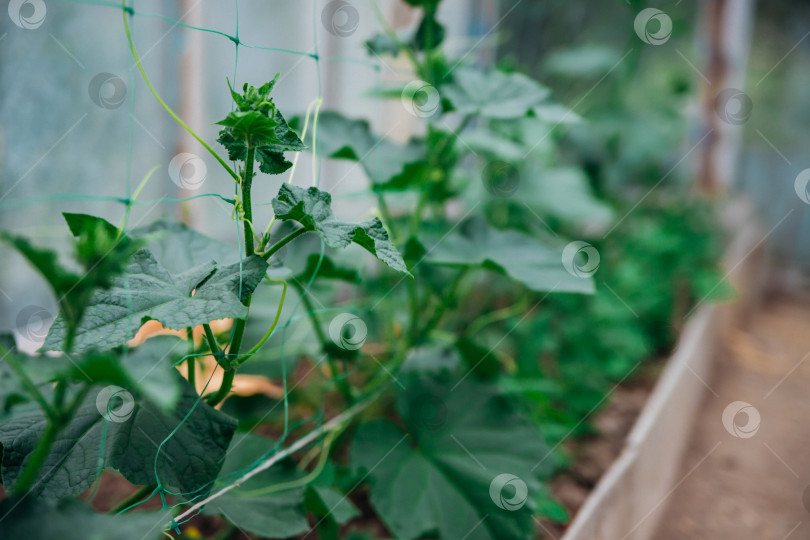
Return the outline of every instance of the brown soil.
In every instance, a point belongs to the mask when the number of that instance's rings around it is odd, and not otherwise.
[[[657,540],[735,539],[786,540],[810,538],[810,378],[810,302],[783,298],[767,306],[756,314],[746,330],[734,329],[725,337],[726,346],[721,353],[698,419],[678,478],[681,482],[669,496],[667,511],[656,535]],[[759,429],[749,438],[736,438],[725,429],[722,420],[723,410],[733,401],[744,401],[754,406],[760,414]],[[748,422],[745,413],[736,417],[736,425],[743,426]]]

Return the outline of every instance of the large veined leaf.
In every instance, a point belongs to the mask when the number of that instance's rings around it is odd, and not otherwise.
[[[93,294],[76,333],[73,351],[104,350],[123,344],[133,337],[143,322],[152,319],[160,321],[165,327],[176,329],[196,326],[220,318],[245,318],[248,309],[243,303],[263,278],[267,264],[261,257],[253,256],[241,262],[218,268],[212,260],[184,272],[172,274],[162,266],[148,250],[140,250],[132,259],[125,274],[114,279],[112,287]],[[60,313],[54,323],[42,348],[57,351],[65,339],[66,326]]]
[[[490,386],[474,382],[465,382],[455,387],[428,379],[409,380],[406,391],[398,397],[397,407],[407,428],[407,434],[390,421],[375,421],[358,427],[351,448],[351,461],[358,474],[367,474],[370,482],[372,504],[387,527],[398,538],[408,540],[428,536],[451,540],[527,540],[534,538],[530,496],[538,487],[538,470],[533,470],[547,450],[539,433]],[[503,474],[509,475],[511,487],[502,485]]]
[[[525,159],[528,149],[524,146],[502,136],[498,133],[487,129],[478,129],[469,133],[463,135],[461,139],[465,146],[479,153],[488,156],[492,156],[509,161],[520,161]]]
[[[521,179],[514,194],[509,199],[520,204],[527,204],[537,213],[543,216],[551,216],[569,224],[588,226],[599,229],[609,224],[613,216],[613,210],[603,201],[594,196],[583,169],[571,167],[545,168],[530,166],[521,172]]]
[[[563,247],[551,247],[529,236],[514,230],[498,230],[490,227],[482,221],[476,220],[460,227],[461,232],[454,232],[442,238],[423,240],[426,249],[425,262],[441,265],[462,267],[467,266],[481,267],[501,273],[535,291],[592,293],[594,289],[593,282],[590,278],[576,276],[568,272],[563,265]]]
[[[442,96],[450,101],[458,112],[466,114],[479,114],[492,118],[512,118],[524,116],[535,106],[547,98],[551,94],[549,90],[530,78],[520,73],[505,73],[495,70],[484,72],[464,67],[454,72],[453,82],[442,88]]]
[[[126,393],[119,393],[120,404],[103,389],[94,390],[86,398],[70,423],[59,432],[32,488],[32,494],[46,500],[56,500],[81,494],[97,477],[99,458],[103,454],[102,464],[118,471],[134,484],[145,485],[154,482],[156,473],[164,486],[191,496],[207,492],[222,466],[227,448],[236,427],[235,420],[207,405],[175,371],[172,375],[184,391],[174,410],[168,414],[147,400],[126,400]],[[46,428],[47,420],[39,410],[18,415],[0,426],[0,442],[3,446],[2,480],[6,489],[13,489],[23,467]],[[106,440],[102,447],[105,428]]]
[[[331,195],[314,187],[306,189],[291,184],[282,184],[277,196],[273,199],[272,204],[277,219],[296,221],[308,230],[316,232],[326,245],[333,248],[341,248],[353,243],[358,244],[393,269],[410,275],[400,253],[390,240],[382,222],[377,218],[354,224],[340,221],[335,218],[331,208]]]
[[[146,246],[160,265],[172,273],[181,273],[214,259],[221,265],[235,263],[240,260],[240,250],[236,247],[227,244],[198,232],[179,222],[164,220],[159,220],[148,225],[136,228],[128,232],[128,236],[134,239],[142,239],[146,242]]]
[[[309,530],[304,509],[304,498],[305,486],[267,493],[261,491],[271,486],[300,479],[301,474],[286,463],[282,463],[258,474],[238,487],[219,497],[206,506],[204,512],[213,515],[220,514],[239,528],[263,537],[278,538],[286,538],[298,535]],[[266,438],[250,434],[240,434],[233,438],[221,474],[234,476],[243,474],[259,459],[268,454],[275,446],[275,442]]]
[[[115,538],[127,539],[154,540],[165,538],[162,533],[163,526],[172,519],[169,510],[141,512],[132,512],[120,515],[97,513],[84,501],[74,500],[65,500],[56,505],[50,505],[30,498],[20,501],[9,499],[0,504],[0,516],[4,538],[15,539],[59,538],[61,540],[105,540]]]
[[[413,140],[404,146],[372,132],[368,122],[360,119],[356,120],[347,118],[338,113],[328,111],[320,114],[317,130],[317,150],[319,154],[333,158],[353,160],[359,162],[371,181],[376,185],[397,184],[399,177],[406,175],[408,166],[417,167],[427,154],[423,143]]]

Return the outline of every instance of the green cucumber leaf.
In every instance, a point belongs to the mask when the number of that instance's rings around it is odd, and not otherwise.
[[[581,168],[567,167],[544,168],[536,165],[529,165],[519,173],[521,179],[517,184],[515,192],[508,199],[519,207],[527,205],[536,213],[542,216],[549,216],[568,224],[582,228],[587,227],[591,230],[604,230],[614,218],[614,212],[608,204],[594,195],[585,172]]]
[[[531,494],[539,487],[538,476],[549,471],[533,470],[547,450],[542,438],[529,421],[515,411],[493,386],[467,381],[455,386],[425,378],[407,380],[407,390],[398,396],[397,407],[408,431],[404,433],[396,424],[388,421],[375,421],[359,426],[350,449],[351,462],[357,473],[368,475],[370,482],[370,501],[386,526],[397,538],[408,540],[429,536],[445,539],[492,540],[528,540],[533,538]],[[493,481],[503,474],[515,475],[527,488],[525,503],[511,511],[500,508],[490,494]],[[504,490],[500,495],[509,499],[511,494]]]
[[[236,427],[235,420],[207,405],[177,372],[170,374],[182,389],[182,395],[175,408],[168,414],[147,400],[137,399],[130,402],[133,408],[128,409],[126,400],[118,407],[100,388],[90,392],[69,424],[59,432],[31,490],[33,495],[46,500],[55,500],[78,495],[89,487],[97,477],[100,452],[103,452],[102,465],[118,471],[131,482],[138,485],[146,485],[155,481],[155,472],[166,487],[190,495],[207,494],[222,465],[227,448]],[[5,489],[12,489],[23,467],[49,422],[40,410],[17,415],[0,427],[0,442],[3,446],[2,478]],[[108,403],[116,406],[105,421],[103,414]],[[106,423],[106,446],[101,447]],[[127,396],[122,389],[115,387],[120,391],[119,396]],[[158,446],[163,443],[158,456]],[[166,440],[176,428],[175,434]]]
[[[273,485],[298,480],[302,476],[290,462],[283,462],[259,473],[236,488],[210,502],[205,508],[204,513],[210,515],[221,515],[239,528],[262,537],[279,538],[287,538],[309,531],[303,504],[305,489],[304,485],[290,489],[268,493],[250,493]],[[252,434],[238,434],[232,440],[221,474],[235,476],[247,471],[256,461],[269,454],[275,447],[275,441]]]
[[[331,210],[331,195],[314,187],[306,189],[291,184],[282,184],[277,195],[271,202],[277,219],[296,221],[307,230],[316,232],[326,245],[333,248],[341,248],[353,243],[358,244],[394,270],[410,275],[400,253],[389,239],[388,234],[378,217],[356,224],[338,221]]]
[[[524,146],[513,141],[503,137],[501,134],[488,129],[478,129],[464,134],[461,139],[466,146],[480,154],[496,157],[508,161],[519,162],[525,159],[528,149]]]
[[[174,374],[174,366],[183,356],[186,352],[188,347],[188,341],[172,336],[154,336],[137,347],[130,349],[125,359],[119,361],[115,356],[110,355],[121,367],[125,376],[122,386],[133,389],[136,393],[157,406],[165,412],[170,412],[181,398],[182,388]],[[84,377],[76,377],[80,380]]]
[[[267,174],[281,174],[293,165],[284,157],[283,152],[288,151],[302,151],[308,148],[289,126],[280,111],[276,110],[274,119],[277,124],[275,128],[276,141],[261,145],[256,148],[256,158],[260,165],[260,170]],[[222,130],[219,134],[218,141],[226,148],[230,161],[245,161],[247,150],[244,139],[236,139],[229,130]]]
[[[339,525],[349,521],[360,514],[356,507],[343,495],[337,490],[331,487],[321,486],[311,484],[307,488],[305,496],[305,508],[317,518],[316,525],[320,540],[340,540],[339,531]]]
[[[237,248],[193,230],[183,223],[167,220],[159,220],[148,225],[132,229],[128,234],[130,238],[143,240],[146,246],[160,265],[172,273],[180,273],[213,260],[217,261],[220,265],[235,263],[240,260],[240,252]]]
[[[118,238],[117,229],[110,229],[111,225],[102,219],[88,216],[73,221],[71,228],[75,228],[78,232],[75,244],[75,257],[84,269],[84,273],[80,275],[61,266],[55,251],[34,246],[26,239],[0,231],[0,241],[5,241],[15,248],[44,278],[50,286],[57,300],[66,328],[76,328],[83,316],[88,300],[95,291],[111,287],[115,277],[122,273],[141,243]]]
[[[230,136],[235,140],[239,140],[244,141],[249,139],[255,142],[256,146],[260,146],[264,144],[280,142],[276,134],[276,129],[279,124],[275,119],[257,110],[249,110],[247,111],[233,111],[227,114],[226,118],[215,123],[226,127]]]
[[[426,248],[425,262],[438,265],[461,267],[480,267],[501,273],[535,291],[573,292],[591,294],[594,290],[593,279],[575,276],[566,271],[562,262],[563,247],[553,248],[536,239],[515,230],[500,230],[492,228],[481,220],[474,220],[460,227],[461,232],[455,232],[434,240],[420,239]]]
[[[88,306],[76,332],[73,352],[92,350],[106,350],[123,344],[133,337],[143,322],[152,319],[160,321],[167,328],[182,329],[223,318],[244,318],[249,310],[243,303],[263,278],[268,264],[260,257],[254,255],[240,263],[218,268],[214,262],[205,263],[179,274],[172,274],[160,265],[151,253],[144,249],[135,254],[124,276],[116,277],[109,289],[96,291],[90,298]],[[44,350],[58,350],[66,336],[65,321],[61,313],[54,322],[43,346]]]
[[[495,70],[484,72],[468,68],[458,69],[454,74],[452,83],[442,88],[442,96],[451,102],[455,110],[464,114],[479,114],[486,117],[504,119],[524,116],[534,107],[546,99],[550,94],[549,90],[532,79],[520,73],[505,73]]]
[[[372,132],[368,122],[362,119],[352,120],[336,112],[327,111],[320,113],[317,131],[317,150],[320,155],[338,159],[346,159],[359,162],[369,178],[377,187],[400,186],[403,178],[411,176],[409,169],[419,168],[420,164],[426,157],[426,149],[423,143],[413,139],[404,146]]]
[[[67,223],[70,230],[74,237],[78,237],[89,227],[101,225],[110,237],[116,237],[120,230],[114,225],[99,217],[86,214],[69,213],[63,212],[63,216]]]
[[[0,519],[2,523],[4,538],[16,539],[57,538],[61,540],[102,540],[116,538],[150,540],[164,538],[162,531],[165,525],[171,521],[171,510],[133,512],[120,515],[97,513],[84,501],[74,500],[65,500],[56,505],[51,505],[32,499],[18,500],[8,499],[0,503]]]

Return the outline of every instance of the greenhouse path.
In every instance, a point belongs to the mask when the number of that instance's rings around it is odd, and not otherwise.
[[[693,431],[678,477],[679,482],[669,496],[668,507],[655,538],[659,540],[730,539],[784,540],[810,538],[810,398],[810,302],[782,298],[762,307],[743,328],[732,329],[723,339],[725,345],[718,351],[717,364]]]

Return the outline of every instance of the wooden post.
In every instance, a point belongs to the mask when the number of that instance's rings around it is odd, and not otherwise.
[[[203,106],[202,83],[202,32],[187,29],[183,34],[183,43],[178,65],[179,69],[178,96],[179,101],[177,109],[180,117],[194,129],[202,125],[201,119]],[[177,145],[173,156],[184,152],[194,154],[204,160],[209,156],[201,151],[201,147],[193,137],[184,129],[178,125],[178,132]],[[183,21],[191,26],[202,27],[202,7],[194,7],[196,2],[189,0],[182,0],[180,4],[180,13],[185,14]],[[179,220],[199,230],[201,226],[200,220],[193,214],[191,203],[182,203],[178,206],[180,213]],[[180,198],[192,196],[200,192],[187,189],[180,187],[179,194]],[[204,184],[201,189],[205,189]]]
[[[744,92],[746,71],[750,46],[754,7],[754,0],[704,0],[701,10],[701,27],[699,47],[705,58],[705,78],[703,82],[699,122],[701,127],[699,137],[705,137],[698,159],[698,168],[696,182],[697,191],[703,196],[714,197],[722,195],[728,188],[735,177],[742,135],[742,128],[750,115],[753,104],[749,96]]]

